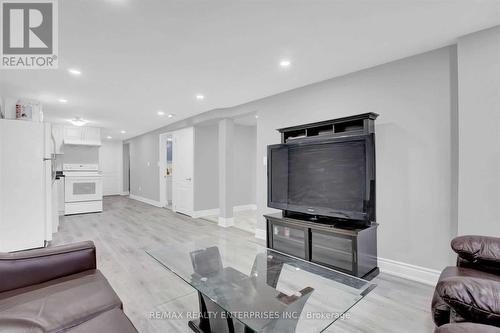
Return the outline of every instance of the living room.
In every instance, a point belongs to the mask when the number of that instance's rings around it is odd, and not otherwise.
[[[1,1],[4,33],[0,77],[0,332],[493,332],[500,332],[500,172],[500,1],[277,1],[153,2],[145,7],[131,0],[93,2],[44,0],[50,7],[32,7],[22,1]],[[6,32],[15,29],[22,11],[30,23],[24,40]],[[35,50],[21,51],[22,44],[38,44]],[[50,40],[43,28],[51,21]]]

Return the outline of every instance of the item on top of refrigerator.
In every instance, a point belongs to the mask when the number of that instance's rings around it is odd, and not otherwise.
[[[33,116],[33,105],[29,102],[25,104],[24,104],[22,108],[22,119],[25,120],[31,120]]]
[[[18,100],[16,104],[16,119],[21,120],[31,120],[38,121],[42,122],[42,118],[41,109],[39,105],[40,104],[34,104],[30,101],[31,102],[23,102],[22,100]]]
[[[22,104],[20,100],[19,99],[16,103],[16,107],[15,105],[16,111],[16,119],[21,119],[22,117]]]

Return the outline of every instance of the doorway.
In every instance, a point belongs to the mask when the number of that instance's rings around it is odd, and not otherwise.
[[[123,184],[122,195],[129,195],[130,193],[130,144],[128,143],[124,143],[123,146]]]
[[[191,127],[167,133],[164,133],[159,136],[159,145],[160,171],[159,175],[160,185],[160,202],[163,207],[168,208],[176,212],[191,216],[193,215],[194,207],[194,144],[194,129]]]
[[[253,113],[233,119],[234,132],[231,139],[232,149],[232,161],[228,171],[231,173],[231,181],[232,187],[230,200],[233,212],[232,217],[233,227],[255,234],[257,224],[256,187],[257,163],[257,119]],[[215,223],[219,223],[220,212],[209,210],[209,215],[201,216],[205,219]],[[196,172],[197,186],[196,191],[200,191],[200,186],[207,183],[200,178],[200,173]],[[213,192],[217,193],[220,189],[220,185],[210,189]],[[220,167],[217,163],[218,171]]]
[[[163,208],[172,209],[172,179],[173,167],[172,163],[173,149],[173,142],[172,133],[164,133],[159,136],[159,148],[160,170],[159,174],[160,186],[160,202]]]

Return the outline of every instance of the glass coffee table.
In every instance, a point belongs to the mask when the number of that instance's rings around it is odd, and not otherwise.
[[[322,332],[337,320],[346,318],[346,312],[354,306],[377,286],[364,280],[271,250],[250,242],[238,243],[227,240],[216,241],[211,240],[188,242],[181,246],[158,248],[147,252],[162,265],[198,291],[200,312],[199,319],[188,322],[190,328],[195,332],[214,333],[281,332]]]

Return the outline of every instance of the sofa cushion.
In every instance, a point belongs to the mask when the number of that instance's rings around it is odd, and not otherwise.
[[[441,298],[462,317],[468,321],[493,325],[500,326],[500,282],[488,279],[484,279],[475,277],[449,277],[440,281],[435,288]]]
[[[439,281],[443,280],[450,277],[476,277],[496,281],[500,281],[500,276],[479,271],[474,269],[459,267],[450,266],[445,268],[442,272],[440,276]],[[432,313],[435,324],[439,326],[446,324],[450,322],[450,309],[446,302],[441,298],[436,290],[433,297],[432,302]]]
[[[41,283],[66,276],[79,273],[87,270],[96,269],[96,250],[93,242],[89,241],[59,246],[9,253],[0,253],[0,286],[0,293]]]
[[[57,332],[77,325],[113,308],[122,308],[122,303],[104,276],[97,270],[89,270],[84,272],[53,280],[40,284],[18,289],[0,294],[0,320],[3,329],[13,333],[23,327],[26,332]]]
[[[453,239],[451,243],[452,249],[462,258],[471,262],[483,262],[487,265],[500,265],[500,238],[484,236],[461,236]]]
[[[457,324],[448,324],[440,327],[435,330],[434,333],[500,333],[500,328],[492,326],[472,323],[459,323]]]
[[[84,333],[95,332],[118,333],[137,333],[137,331],[133,325],[123,312],[121,309],[116,308],[105,312],[77,326],[72,328],[67,331],[69,333]]]

